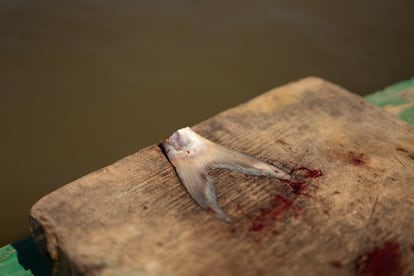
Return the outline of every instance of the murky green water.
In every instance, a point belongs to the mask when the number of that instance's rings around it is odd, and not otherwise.
[[[238,104],[276,86],[310,75],[320,76],[361,94],[370,93],[385,86],[412,76],[414,65],[414,39],[413,1],[348,1],[332,4],[328,1],[240,1],[86,1],[0,0],[0,79],[1,167],[0,220],[2,227],[0,234],[0,246],[28,235],[27,217],[30,206],[41,197],[66,183],[159,140],[179,127],[194,124],[225,109]]]

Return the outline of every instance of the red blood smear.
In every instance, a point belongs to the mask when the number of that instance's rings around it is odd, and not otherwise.
[[[292,189],[294,194],[298,195],[303,194],[307,187],[305,186],[305,182],[297,181],[285,180],[281,180],[281,181],[286,183],[291,186]]]
[[[185,151],[188,153],[186,154],[190,154],[190,151],[189,150]]]
[[[351,162],[352,161],[354,165],[361,165],[365,164],[365,161],[362,160],[358,158],[353,157],[355,158],[351,158]]]
[[[307,186],[306,186],[304,181],[280,180],[290,185],[292,189],[294,194],[299,195],[303,195],[304,190],[306,190]],[[294,168],[293,172],[298,171],[304,171],[305,173],[303,177],[306,179],[307,178],[316,178],[320,177],[324,175],[322,171],[318,169],[316,169],[312,170],[304,167]]]
[[[298,167],[300,168],[295,168],[294,171],[305,171],[305,178],[317,178],[324,175],[322,171],[318,169],[316,169],[312,170],[304,167]]]
[[[291,187],[293,191],[293,193],[298,195],[303,194],[304,190],[306,190],[307,187],[306,187],[304,182],[296,182],[290,181],[290,183],[288,183]]]
[[[264,229],[265,227],[265,225],[261,223],[257,223],[253,222],[250,227],[249,230],[250,231],[260,231]]]
[[[272,232],[275,236],[276,235],[280,234],[280,232],[276,230],[272,230]]]
[[[330,264],[335,267],[337,268],[341,268],[343,266],[341,262],[339,261],[331,261]]]
[[[270,232],[274,234],[278,234],[279,232],[271,227],[272,223],[277,220],[285,216],[292,208],[296,218],[298,214],[298,207],[294,203],[294,202],[284,197],[279,194],[276,194],[270,203],[270,205],[268,208],[260,209],[260,213],[254,217],[248,215],[247,217],[250,221],[250,227],[247,229],[252,232],[261,232],[269,229]],[[303,193],[307,188],[305,181],[281,180],[289,185],[292,189],[294,194],[299,195],[307,195]],[[304,171],[304,175],[300,176],[303,178],[316,178],[324,175],[322,171],[318,169],[312,170],[304,167],[300,167],[293,170],[294,171]],[[240,209],[242,208],[238,203],[236,208]]]
[[[250,216],[249,218],[251,222],[250,226],[249,231],[253,231],[257,232],[266,229],[266,224],[270,223],[275,220],[280,218],[288,212],[292,207],[295,211],[295,216],[297,211],[296,207],[292,201],[278,194],[277,194],[271,202],[269,208],[264,209],[260,209],[260,213],[256,216],[252,218]]]
[[[375,248],[359,258],[360,262],[357,264],[360,272],[364,275],[373,275],[378,276],[387,275],[399,275],[401,272],[401,256],[399,246],[397,243],[391,242],[387,242],[380,248]]]
[[[357,166],[363,165],[365,164],[365,160],[363,160],[364,154],[358,154],[354,152],[350,151],[352,152],[348,152],[348,154],[347,159],[351,161],[352,163],[353,164]]]

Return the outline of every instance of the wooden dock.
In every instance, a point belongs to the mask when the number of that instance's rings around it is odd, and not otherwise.
[[[60,274],[114,275],[353,275],[357,273],[371,275],[384,270],[390,275],[413,275],[414,269],[414,128],[393,115],[338,86],[318,78],[308,78],[277,88],[234,108],[225,111],[193,127],[195,131],[211,140],[228,147],[254,156],[292,172],[295,180],[283,183],[275,178],[248,176],[228,171],[211,171],[216,184],[219,205],[233,218],[233,223],[224,223],[196,205],[181,184],[174,170],[156,143],[113,164],[70,183],[39,200],[31,210],[31,224],[34,240],[42,253],[54,260],[54,270]]]

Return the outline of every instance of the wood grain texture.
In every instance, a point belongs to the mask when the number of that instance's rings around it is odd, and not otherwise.
[[[318,78],[307,78],[300,81],[277,88],[241,105],[223,112],[193,127],[195,131],[217,143],[244,152],[288,170],[303,167],[322,170],[323,176],[306,178],[306,170],[296,170],[294,175],[307,188],[300,194],[294,193],[289,185],[274,178],[247,176],[234,172],[217,170],[211,173],[216,183],[219,204],[234,220],[229,224],[222,222],[196,205],[180,183],[173,168],[157,145],[150,146],[115,163],[66,185],[41,199],[32,207],[30,215],[33,235],[41,251],[55,260],[55,269],[61,274],[110,275],[350,275],[370,272],[386,261],[393,274],[414,275],[414,128],[341,88]],[[375,250],[387,253],[380,258],[375,257]]]

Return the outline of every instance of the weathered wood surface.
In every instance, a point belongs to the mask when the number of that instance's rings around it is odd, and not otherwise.
[[[216,183],[219,205],[235,220],[229,224],[222,222],[196,205],[179,182],[174,170],[157,145],[150,146],[115,163],[66,185],[43,198],[31,208],[31,229],[41,250],[51,256],[58,272],[71,274],[134,275],[346,275],[374,273],[384,264],[389,273],[408,275],[414,275],[414,128],[341,88],[317,78],[309,78],[273,90],[237,107],[228,110],[193,127],[200,134],[227,147],[244,152],[289,170],[301,167],[322,170],[323,176],[313,178],[306,170],[297,170],[294,175],[306,184],[301,194],[294,193],[290,186],[274,178],[246,176],[230,171],[212,171]]]

